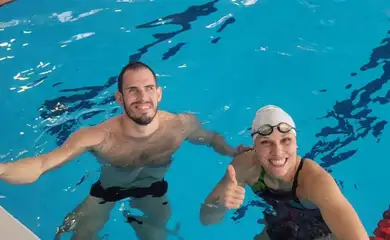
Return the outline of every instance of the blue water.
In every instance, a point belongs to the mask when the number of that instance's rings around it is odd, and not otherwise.
[[[3,103],[0,108],[4,115],[1,121],[0,160],[5,162],[50,151],[65,140],[71,132],[81,127],[95,124],[119,113],[118,106],[112,98],[116,88],[115,82],[121,68],[131,59],[139,59],[150,65],[159,76],[159,83],[164,87],[162,109],[175,112],[194,111],[208,128],[224,134],[232,145],[251,144],[246,128],[250,126],[255,111],[264,104],[280,105],[294,117],[298,128],[299,153],[313,158],[330,171],[358,213],[370,235],[390,202],[388,181],[389,163],[386,149],[389,145],[390,95],[390,2],[385,0],[369,1],[336,0],[332,1],[186,1],[109,1],[105,0],[39,1],[18,0],[0,8],[0,96]],[[240,237],[250,239],[264,227],[256,221],[261,218],[261,201],[248,191],[245,207],[237,212],[230,212],[222,224],[203,228],[199,222],[199,208],[204,199],[225,171],[230,159],[216,154],[211,149],[185,144],[175,155],[175,161],[168,174],[173,212],[168,228],[181,224],[180,235],[187,239],[234,239]],[[98,165],[91,155],[86,154],[66,165],[47,174],[31,185],[13,186],[0,182],[0,204],[43,239],[51,239],[66,214],[87,196],[90,186],[98,177]],[[107,239],[134,239],[134,232],[123,220],[119,203],[101,233]]]

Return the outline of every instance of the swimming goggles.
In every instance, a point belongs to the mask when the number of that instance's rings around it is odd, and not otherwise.
[[[287,123],[283,122],[280,123],[276,125],[265,124],[260,127],[257,131],[251,133],[251,137],[252,137],[256,134],[258,134],[262,136],[266,136],[272,134],[275,127],[282,133],[287,133],[291,131],[292,130],[296,130],[296,129]]]

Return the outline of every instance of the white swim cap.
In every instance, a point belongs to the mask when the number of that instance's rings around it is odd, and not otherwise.
[[[296,135],[295,127],[296,127],[294,122],[290,115],[285,112],[284,110],[277,106],[273,105],[268,105],[259,109],[256,113],[256,115],[252,123],[251,133],[253,133],[259,130],[259,128],[266,124],[268,124],[272,126],[275,126],[282,122],[286,123],[293,127],[292,132]],[[257,134],[256,134],[254,135],[253,136],[253,142],[255,139]]]

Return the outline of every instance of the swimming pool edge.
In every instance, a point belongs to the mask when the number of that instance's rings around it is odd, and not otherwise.
[[[41,240],[34,233],[14,217],[5,209],[1,206],[0,207],[0,237],[1,239],[26,240]]]

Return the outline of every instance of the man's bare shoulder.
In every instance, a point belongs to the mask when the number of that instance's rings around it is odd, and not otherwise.
[[[198,124],[200,124],[200,122],[196,116],[192,113],[175,113],[164,111],[159,111],[159,116],[161,120],[170,121],[176,121],[180,124],[186,129],[189,127],[192,127]]]
[[[105,139],[109,134],[111,132],[116,131],[117,128],[118,130],[119,123],[119,119],[117,118],[112,118],[101,123],[93,126],[83,127],[78,130],[73,134],[72,135],[70,139],[71,140],[77,141],[79,144],[91,147],[98,145],[105,140]]]
[[[193,113],[187,112],[189,113],[180,113],[176,114],[177,118],[185,125],[191,126],[195,126],[201,124],[201,123],[198,117]]]
[[[158,113],[159,118],[161,119],[168,120],[173,118],[177,118],[178,116],[178,114],[177,114],[170,112],[162,110],[159,110]]]
[[[120,126],[120,120],[121,116],[115,116],[117,117],[113,117],[102,122],[101,123],[94,126],[92,127],[97,131],[105,129],[109,129],[111,130],[118,129]]]
[[[159,109],[158,114],[160,118],[160,119],[167,120],[180,119],[186,115],[182,113],[176,113],[160,110]]]

